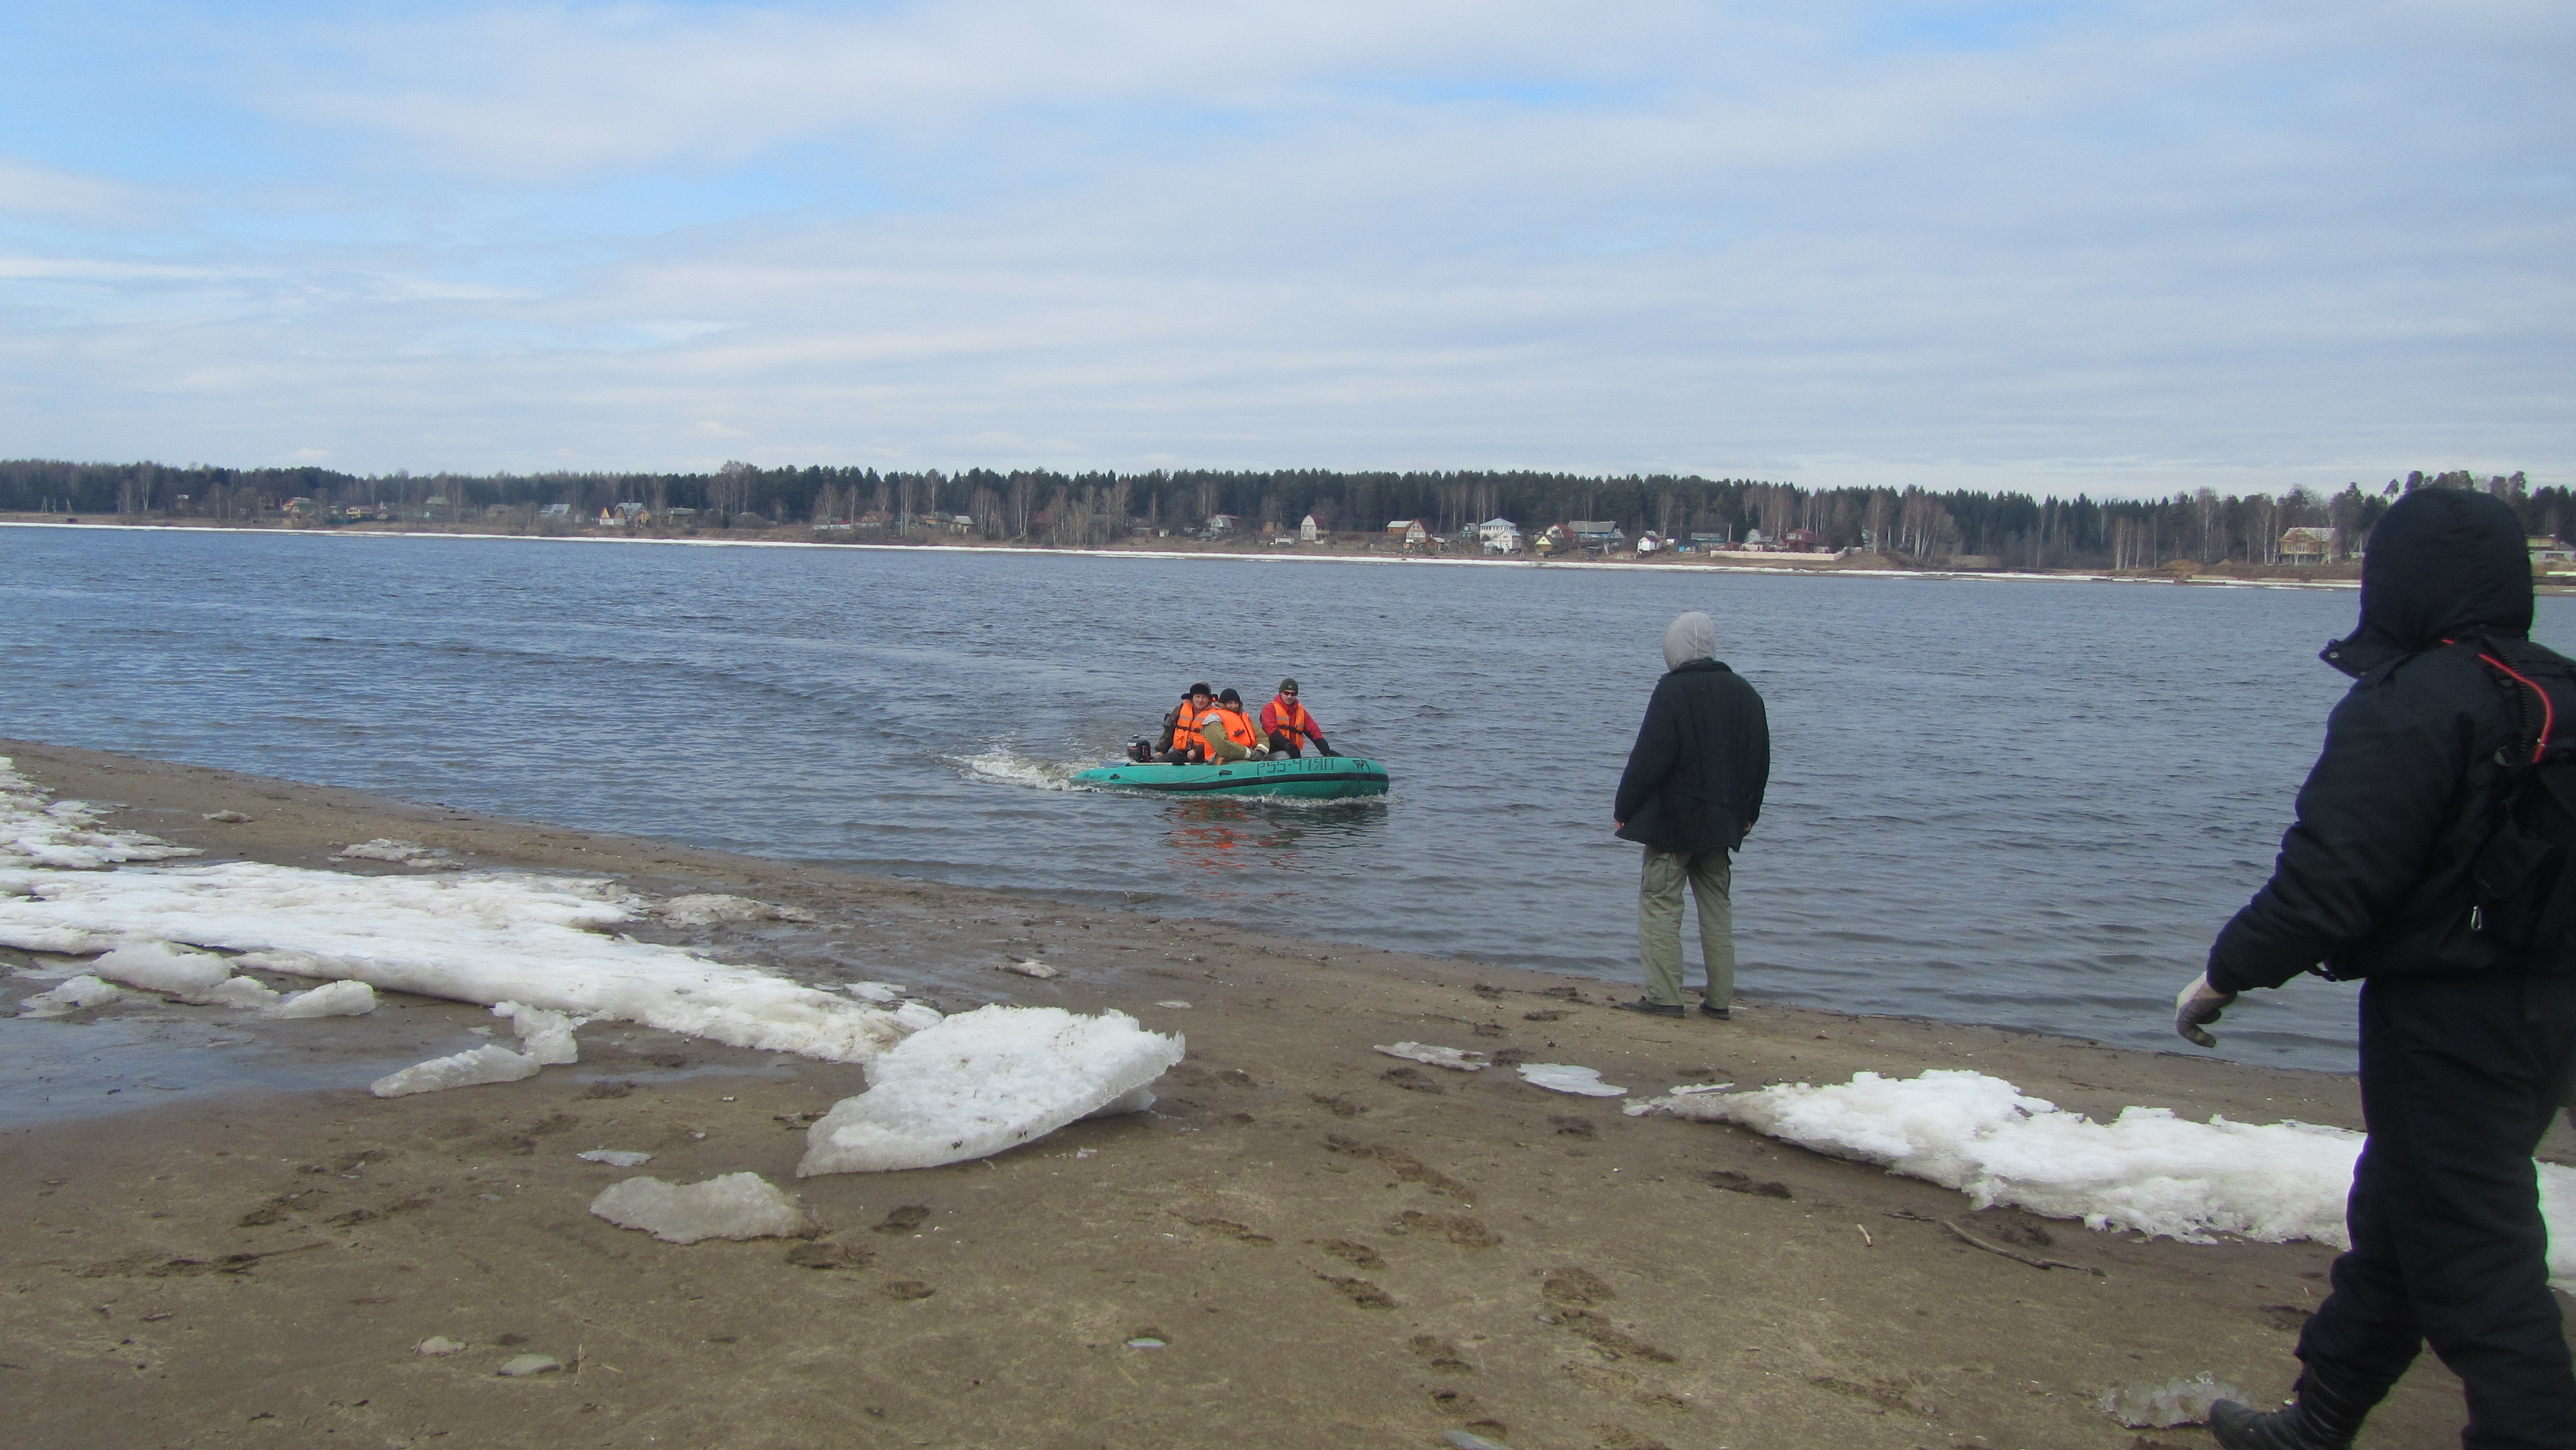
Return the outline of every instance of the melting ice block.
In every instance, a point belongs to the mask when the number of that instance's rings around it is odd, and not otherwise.
[[[404,1096],[459,1087],[519,1081],[536,1075],[544,1065],[533,1058],[494,1044],[419,1063],[399,1070],[371,1083],[371,1092],[378,1097]]]
[[[69,978],[50,990],[21,999],[18,1015],[22,1017],[59,1017],[76,1010],[106,1005],[129,996],[125,991],[93,975],[82,974]]]
[[[1402,1041],[1389,1045],[1376,1045],[1372,1050],[1388,1056],[1461,1071],[1478,1071],[1489,1065],[1490,1059],[1485,1053],[1406,1041]]]
[[[631,917],[633,900],[611,882],[502,872],[372,877],[246,862],[176,868],[146,867],[103,873],[20,873],[29,895],[0,894],[0,944],[47,950],[98,950],[98,939],[154,938],[242,952],[244,966],[484,1004],[511,1002],[571,1015],[614,1018],[727,1043],[837,1061],[864,1061],[939,1015],[920,1003],[892,1012],[751,968],[706,960],[680,948],[625,940],[604,930]]]
[[[375,1009],[377,1002],[374,990],[362,981],[340,980],[285,997],[264,1011],[271,1018],[294,1019],[366,1015]]]
[[[2250,1402],[2253,1396],[2218,1380],[2206,1370],[2191,1380],[2178,1378],[2165,1384],[2129,1383],[2107,1389],[2097,1398],[2097,1407],[2127,1428],[2168,1428],[2204,1424],[2214,1402],[2223,1399]]]
[[[1146,1031],[1131,1017],[1113,1010],[1091,1017],[1059,1009],[992,1005],[954,1016],[916,1033],[869,1065],[869,1091],[839,1102],[811,1128],[798,1176],[927,1167],[984,1157],[1032,1140],[1129,1097],[1183,1059],[1183,1038]]]
[[[1570,1065],[1530,1063],[1519,1065],[1517,1070],[1522,1079],[1535,1086],[1558,1092],[1593,1097],[1616,1097],[1625,1095],[1628,1089],[1603,1082],[1597,1069]]]
[[[138,988],[163,993],[188,1003],[262,1010],[279,1000],[276,991],[252,978],[233,975],[231,961],[217,955],[174,947],[169,942],[149,941],[122,946],[106,952],[91,963],[92,974]]]
[[[646,1231],[665,1241],[686,1244],[709,1238],[740,1239],[798,1235],[808,1231],[812,1223],[794,1199],[753,1172],[739,1172],[688,1185],[677,1185],[649,1176],[627,1179],[605,1190],[593,1200],[589,1211],[621,1227]]]

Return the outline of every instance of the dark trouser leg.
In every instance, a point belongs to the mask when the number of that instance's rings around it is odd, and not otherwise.
[[[2376,980],[2365,985],[2362,1006],[2362,1088],[2369,1139],[2357,1168],[2347,1215],[2354,1247],[2335,1262],[2332,1293],[2307,1326],[2297,1350],[2308,1372],[2367,1404],[2385,1395],[2425,1341],[2465,1384],[2471,1423],[2461,1442],[2469,1450],[2569,1450],[2576,1445],[2576,1387],[2556,1305],[2546,1286],[2547,1230],[2540,1216],[2532,1153],[2549,1122],[2576,1028],[2576,979],[2498,976]]]

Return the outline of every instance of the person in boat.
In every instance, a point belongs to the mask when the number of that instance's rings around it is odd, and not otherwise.
[[[1209,686],[1201,682],[1183,692],[1177,705],[1163,716],[1158,734],[1150,740],[1139,738],[1128,749],[1128,758],[1138,763],[1191,763],[1190,755],[1201,748],[1196,735],[1196,718],[1214,705]]]
[[[1261,710],[1260,727],[1274,758],[1302,758],[1304,741],[1311,740],[1320,756],[1331,757],[1337,754],[1322,734],[1320,726],[1300,703],[1300,683],[1292,677],[1281,680],[1276,696]]]
[[[1214,711],[1216,702],[1211,686],[1205,682],[1196,682],[1176,708],[1166,716],[1166,730],[1156,759],[1162,763],[1179,764],[1200,764],[1210,759],[1200,728],[1202,720]]]
[[[1238,691],[1228,687],[1218,697],[1214,708],[1199,717],[1198,730],[1205,747],[1205,760],[1210,764],[1254,759],[1269,759],[1269,752],[1257,725],[1247,712]]]

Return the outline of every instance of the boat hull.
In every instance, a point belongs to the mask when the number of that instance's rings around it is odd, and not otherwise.
[[[1141,764],[1119,761],[1075,775],[1073,784],[1092,788],[1170,795],[1227,795],[1320,800],[1382,795],[1390,784],[1384,767],[1373,760],[1354,757],[1309,757],[1301,759],[1204,765]]]

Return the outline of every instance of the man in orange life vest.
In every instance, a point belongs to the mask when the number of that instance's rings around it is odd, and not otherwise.
[[[1214,708],[1199,717],[1198,729],[1206,749],[1205,759],[1210,763],[1269,758],[1258,728],[1246,713],[1239,691],[1229,688],[1222,692]]]
[[[1320,726],[1301,704],[1299,683],[1294,677],[1281,680],[1277,695],[1261,711],[1260,726],[1270,749],[1289,758],[1302,758],[1302,742],[1311,738],[1319,755],[1331,757],[1337,754],[1322,735]]]

